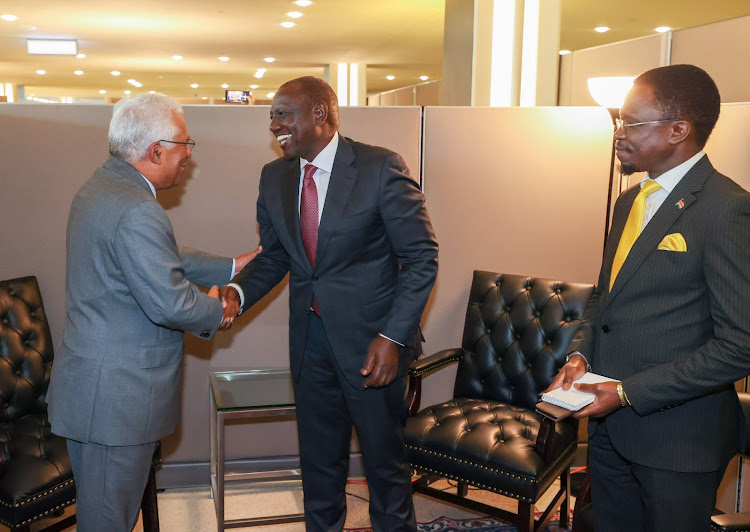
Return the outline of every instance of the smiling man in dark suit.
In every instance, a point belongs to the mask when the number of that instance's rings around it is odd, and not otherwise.
[[[290,272],[290,359],[294,380],[307,530],[316,531],[342,530],[346,515],[345,492],[352,424],[357,432],[370,491],[370,514],[374,530],[384,532],[416,530],[409,468],[403,441],[405,376],[418,336],[419,321],[436,276],[438,248],[422,194],[399,155],[383,148],[361,144],[338,134],[338,107],[335,93],[328,84],[318,78],[304,77],[285,83],[273,98],[270,127],[285,156],[263,167],[257,209],[263,253],[220,292],[231,311],[249,308]]]
[[[617,152],[624,173],[649,172],[645,180],[625,191],[617,201],[598,286],[587,311],[586,324],[573,343],[575,350],[551,387],[569,387],[571,380],[584,373],[588,362],[599,373],[622,381],[580,386],[581,390],[596,393],[594,403],[578,412],[576,417],[590,416],[589,464],[596,530],[708,531],[717,489],[730,458],[736,453],[745,422],[732,384],[750,373],[750,194],[714,169],[702,150],[720,114],[719,90],[706,72],[692,65],[674,65],[651,70],[639,75],[626,99],[615,136]]]

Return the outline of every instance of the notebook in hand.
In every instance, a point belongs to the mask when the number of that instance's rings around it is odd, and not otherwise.
[[[572,386],[569,390],[564,390],[560,387],[549,392],[542,394],[541,400],[567,409],[573,411],[577,411],[593,402],[595,397],[594,394],[578,391]],[[579,383],[593,384],[610,381],[617,382],[616,380],[596,374],[588,372],[578,379],[574,381],[574,384]]]

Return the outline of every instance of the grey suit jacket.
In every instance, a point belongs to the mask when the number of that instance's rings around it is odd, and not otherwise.
[[[138,171],[123,161],[111,157],[78,191],[71,205],[67,230],[66,316],[62,343],[53,366],[47,398],[52,432],[67,438],[106,445],[133,445],[156,441],[174,430],[179,420],[182,351],[184,330],[209,339],[221,323],[222,307],[220,302],[203,294],[190,281],[203,285],[224,284],[231,275],[232,260],[190,251],[181,253],[178,249],[169,219]]]
[[[290,272],[290,354],[293,376],[299,377],[306,338],[307,315],[314,294],[320,309],[322,320],[335,357],[352,385],[362,388],[363,377],[359,374],[370,343],[379,333],[408,346],[413,346],[420,318],[436,277],[438,247],[422,194],[399,155],[383,148],[367,145],[340,136],[320,224],[315,268],[311,267],[304,250],[299,227],[298,195],[300,174],[299,159],[289,160],[279,159],[265,166],[261,176],[257,213],[263,252],[235,278],[245,295],[244,308],[250,307]],[[407,350],[402,350],[402,372],[410,361]]]
[[[732,383],[750,374],[750,194],[714,169],[705,156],[681,180],[644,229],[621,268],[612,290],[608,291],[612,261],[627,218],[639,189],[637,185],[624,192],[616,203],[613,223],[597,288],[586,314],[586,326],[580,330],[572,346],[587,356],[595,372],[621,380],[633,407],[620,408],[605,418],[613,445],[625,458],[642,465],[684,472],[717,470],[737,451],[745,422]],[[657,249],[664,236],[679,232],[687,243],[687,253]],[[598,423],[592,418],[590,430]]]

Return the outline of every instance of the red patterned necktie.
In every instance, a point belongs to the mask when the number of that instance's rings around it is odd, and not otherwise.
[[[301,195],[300,208],[300,223],[301,235],[308,259],[312,267],[314,268],[318,240],[319,212],[317,188],[313,176],[317,168],[311,164],[307,164],[304,168],[304,175]],[[313,298],[312,303],[312,308],[319,317],[320,315],[317,301]]]

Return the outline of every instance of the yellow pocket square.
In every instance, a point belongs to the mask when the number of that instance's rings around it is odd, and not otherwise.
[[[665,236],[658,246],[658,250],[662,250],[678,252],[687,252],[687,245],[685,240],[683,236],[679,233],[673,233]]]

